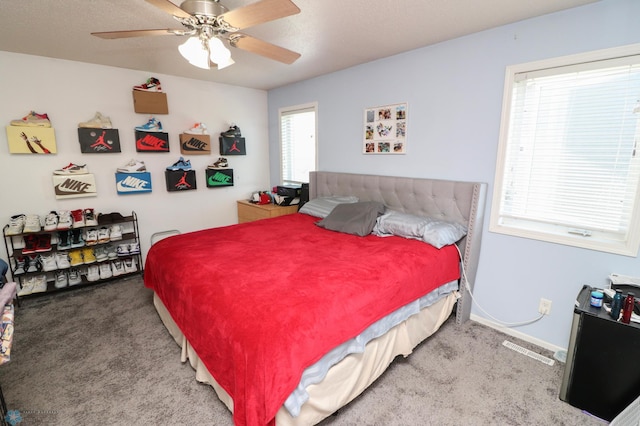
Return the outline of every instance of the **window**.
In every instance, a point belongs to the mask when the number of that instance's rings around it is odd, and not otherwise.
[[[636,257],[640,240],[639,189],[640,161],[637,143],[640,139],[640,45],[508,67],[506,75],[501,128],[490,227],[490,231]]]
[[[309,171],[316,171],[316,136],[317,122],[316,117],[317,103],[279,109],[280,123],[281,161],[281,181],[285,184],[297,184],[309,182]]]

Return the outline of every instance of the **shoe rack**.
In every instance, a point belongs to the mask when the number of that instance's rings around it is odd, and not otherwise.
[[[41,226],[40,231],[6,235],[10,225],[4,225],[3,232],[5,247],[9,257],[10,271],[13,281],[17,282],[18,298],[22,298],[69,290],[110,281],[137,274],[142,274],[143,270],[137,214],[132,211],[128,217],[117,213],[102,214],[98,216],[98,225],[52,230],[44,230]],[[107,240],[105,228],[110,232]],[[97,234],[100,238],[94,239]]]

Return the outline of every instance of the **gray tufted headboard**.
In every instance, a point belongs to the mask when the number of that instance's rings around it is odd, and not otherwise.
[[[458,243],[463,258],[469,285],[473,289],[479,260],[487,184],[481,183],[414,178],[327,172],[310,172],[309,198],[344,195],[355,195],[362,201],[378,201],[395,210],[413,214],[438,218],[463,224],[468,228],[467,236]],[[461,297],[458,301],[455,321],[459,324],[469,319],[472,301],[467,289],[461,284]]]

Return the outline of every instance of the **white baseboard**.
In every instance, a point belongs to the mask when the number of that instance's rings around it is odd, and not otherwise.
[[[545,341],[535,338],[523,333],[495,322],[488,320],[485,318],[471,313],[470,319],[481,324],[497,330],[508,335],[549,350],[553,352],[562,351],[566,351],[568,348],[562,348]]]

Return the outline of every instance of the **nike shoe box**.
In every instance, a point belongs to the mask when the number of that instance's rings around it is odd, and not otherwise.
[[[206,168],[206,186],[209,188],[234,186],[233,175],[233,169],[212,169]]]
[[[179,135],[180,143],[180,152],[185,155],[211,155],[211,146],[210,135],[202,135],[188,134],[184,133]]]
[[[115,175],[117,194],[131,194],[152,192],[151,174],[148,172],[124,173],[120,172],[116,172]]]
[[[148,92],[136,90],[133,90],[133,96],[134,110],[136,113],[151,114],[168,114],[167,94],[162,92]]]
[[[246,155],[246,146],[244,137],[235,137],[219,136],[219,151],[221,156],[240,155]]]
[[[179,170],[175,171],[165,170],[165,176],[167,191],[169,192],[173,192],[189,190],[193,190],[197,189],[196,182],[196,176],[194,170]]]
[[[119,138],[119,133],[117,129],[78,128],[78,134],[81,152],[84,153],[121,153],[121,148]]]
[[[13,154],[56,154],[57,152],[55,133],[53,128],[18,126],[6,126],[6,131],[9,148],[9,152]]]
[[[136,147],[136,152],[170,152],[169,139],[169,134],[164,132],[149,132],[138,130],[135,131]]]
[[[95,178],[93,174],[87,173],[85,174],[53,175],[53,184],[56,199],[76,198],[97,196],[97,192]]]

